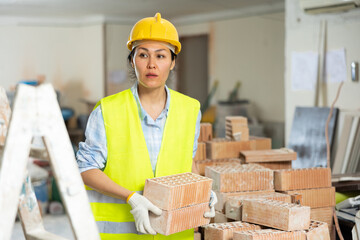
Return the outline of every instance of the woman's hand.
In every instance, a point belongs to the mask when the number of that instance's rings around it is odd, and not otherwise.
[[[205,212],[204,215],[205,218],[211,218],[215,217],[215,209],[214,207],[217,202],[218,202],[217,197],[214,191],[211,190],[211,192],[209,204],[210,210],[209,212]]]
[[[130,198],[127,202],[131,205],[132,209],[130,212],[134,216],[136,228],[138,232],[146,234],[156,235],[157,234],[153,229],[150,224],[149,215],[149,211],[150,211],[157,215],[161,215],[162,214],[162,210],[157,207],[150,202],[147,198],[135,192]]]

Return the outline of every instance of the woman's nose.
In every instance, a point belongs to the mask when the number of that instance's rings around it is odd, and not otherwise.
[[[148,63],[148,67],[147,65],[148,69],[152,69],[156,67],[156,65],[155,61],[153,57],[149,57]]]

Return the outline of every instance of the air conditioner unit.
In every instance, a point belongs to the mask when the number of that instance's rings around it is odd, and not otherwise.
[[[358,7],[360,7],[360,0],[300,0],[300,4],[303,10],[307,13],[311,14],[315,14],[333,12],[345,11]]]

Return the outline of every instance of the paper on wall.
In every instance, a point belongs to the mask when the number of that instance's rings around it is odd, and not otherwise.
[[[343,47],[342,49],[336,50],[327,51],[326,56],[325,71],[326,75],[325,77],[325,81],[330,82],[341,82],[345,81],[347,77],[346,68],[346,63],[345,50]]]
[[[318,71],[318,53],[314,52],[292,52],[291,76],[292,84],[292,90],[314,90],[317,79]]]

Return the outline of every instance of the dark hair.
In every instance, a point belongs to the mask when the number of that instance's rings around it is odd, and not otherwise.
[[[129,54],[127,58],[128,64],[128,68],[129,76],[130,80],[134,80],[133,81],[137,80],[136,76],[135,71],[131,64],[132,62],[132,60],[134,56],[135,50],[137,48],[134,48]],[[170,50],[171,54],[171,59],[172,61],[176,60],[177,56],[174,52]],[[171,73],[173,70],[170,72],[169,77],[169,79],[172,74]]]

